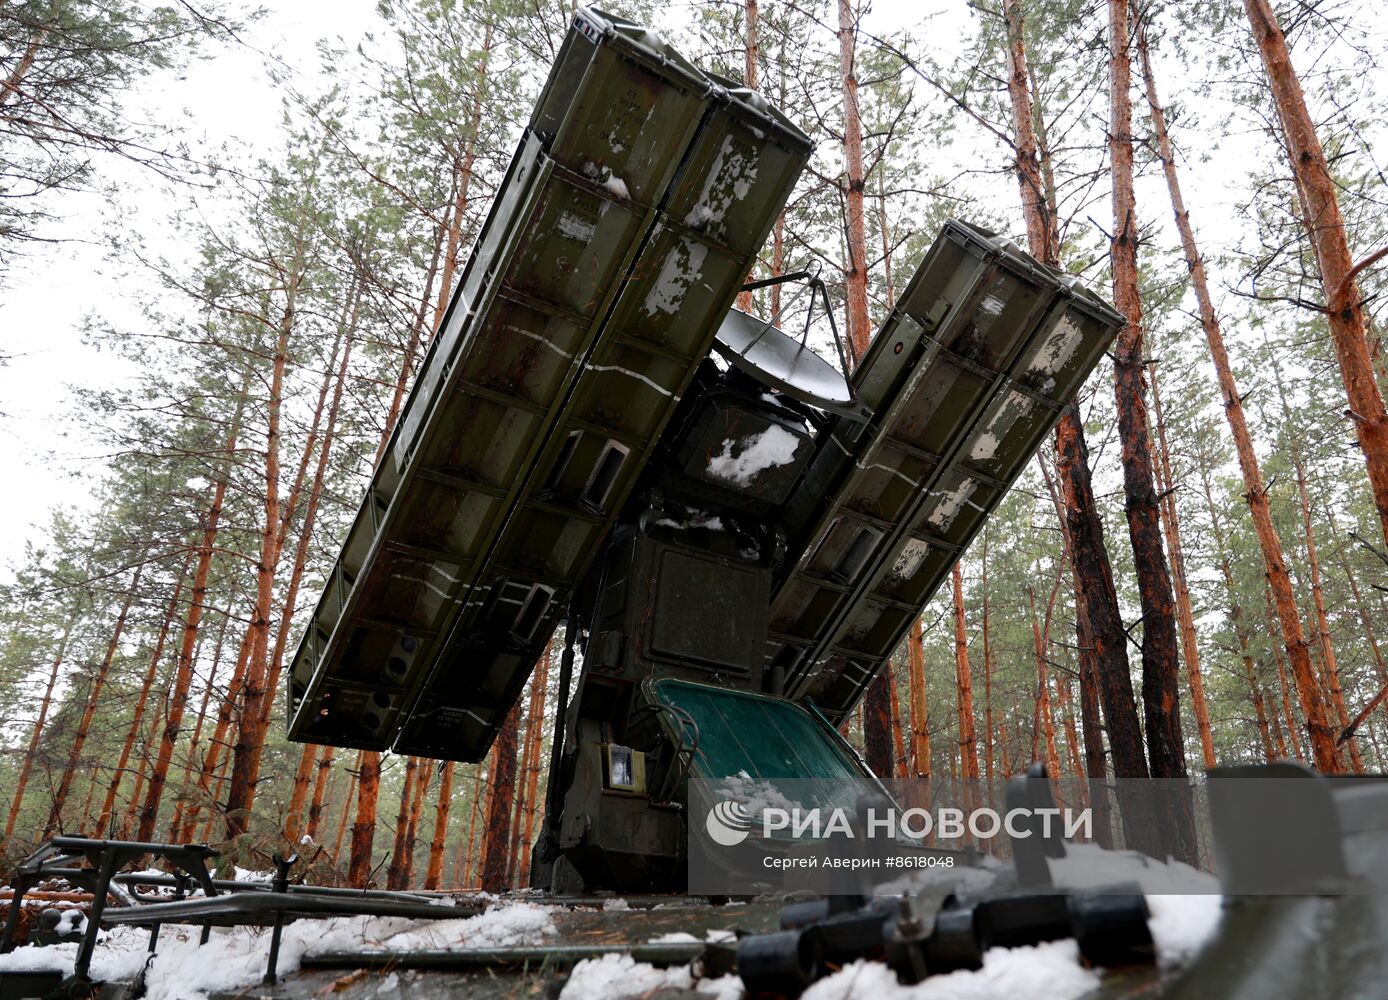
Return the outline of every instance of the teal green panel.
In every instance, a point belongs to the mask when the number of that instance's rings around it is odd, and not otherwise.
[[[665,703],[688,712],[700,728],[696,767],[703,778],[715,783],[743,772],[754,779],[774,781],[792,779],[841,783],[855,789],[865,783],[864,773],[837,742],[836,737],[803,708],[784,700],[666,678],[654,682],[655,695]]]

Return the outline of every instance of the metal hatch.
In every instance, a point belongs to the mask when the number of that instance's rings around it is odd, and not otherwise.
[[[813,700],[836,725],[847,715],[1011,484],[1015,481],[1123,324],[1122,316],[1071,277],[1039,264],[1010,241],[967,223],[947,223],[852,375],[852,388],[873,414],[867,426],[841,421],[829,430],[838,446],[821,449],[788,510],[788,573],[776,583],[771,616],[770,664],[787,674],[787,696]]]
[[[723,89],[641,26],[586,9],[575,20],[482,230],[381,465],[377,470],[292,664],[289,688],[290,736],[298,740],[465,760],[483,757],[694,371],[809,154],[809,140],[776,112]]]

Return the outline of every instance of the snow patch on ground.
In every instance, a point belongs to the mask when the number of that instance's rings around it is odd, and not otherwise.
[[[730,943],[736,940],[736,934],[733,930],[721,929],[711,929],[706,932],[706,936],[703,940],[693,934],[686,932],[672,932],[648,939],[648,943],[664,944],[681,943],[692,944],[705,942],[712,943]]]
[[[94,979],[127,980],[137,975],[144,962],[148,939],[148,931],[131,927],[117,927],[105,933],[92,956],[91,974]],[[71,973],[78,948],[78,943],[64,943],[41,947],[26,945],[0,956],[0,971],[54,971],[67,974]]]
[[[607,954],[598,958],[584,960],[575,966],[560,995],[560,1000],[606,1000],[610,998],[648,994],[658,989],[689,989],[694,981],[688,967],[658,969],[651,965],[637,962],[629,955]]]
[[[686,990],[695,989],[699,994],[715,997],[719,1000],[741,1000],[745,993],[740,978],[731,975],[716,979],[696,980],[687,966],[660,968],[637,962],[628,955],[608,954],[598,958],[584,960],[575,966],[560,995],[560,1000],[617,1000],[629,997],[643,997],[662,989]]]
[[[1182,966],[1190,962],[1216,931],[1222,916],[1222,899],[1216,895],[1150,895],[1146,897],[1150,912],[1149,927],[1156,945],[1159,965],[1166,969]]]
[[[883,963],[860,960],[817,982],[803,994],[803,1000],[980,1000],[997,1000],[1010,997],[1043,997],[1047,1000],[1076,1000],[1097,987],[1100,982],[1099,974],[1080,965],[1077,945],[1072,939],[1028,947],[991,949],[984,956],[983,969],[972,972],[964,971],[931,977],[916,985],[904,986],[897,981],[895,973]]]
[[[485,913],[467,918],[427,923],[391,937],[382,947],[393,949],[420,949],[453,950],[483,947],[505,947],[530,943],[555,932],[555,928],[548,909],[528,903],[515,903],[507,906],[494,906]]]
[[[799,438],[780,426],[770,425],[758,435],[726,442],[722,452],[710,459],[707,468],[710,476],[739,485],[749,485],[756,476],[769,469],[776,468],[790,463],[800,442]],[[733,456],[734,448],[740,449],[740,454]]]
[[[1105,850],[1096,844],[1066,843],[1066,857],[1049,861],[1052,878],[1056,885],[1065,888],[1090,888],[1122,882],[1136,882],[1146,894],[1195,894],[1219,897],[1220,887],[1215,876],[1178,861],[1161,862],[1134,851],[1117,851]]]
[[[362,916],[296,922],[285,926],[276,970],[282,976],[296,971],[305,953],[357,948],[384,949],[424,948],[446,950],[528,944],[555,931],[548,910],[526,902],[497,907],[474,917],[433,922]],[[266,928],[215,928],[207,945],[199,947],[200,928],[169,925],[161,932],[157,953],[146,972],[147,1000],[203,1000],[210,992],[234,990],[259,982],[265,971],[272,932]],[[149,931],[121,925],[104,933],[92,957],[92,975],[94,979],[127,981],[135,977],[146,963]],[[78,947],[77,943],[38,947],[26,946],[0,958],[0,969],[71,971]]]

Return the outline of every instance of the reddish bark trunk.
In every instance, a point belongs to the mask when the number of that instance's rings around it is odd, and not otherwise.
[[[424,890],[437,890],[441,888],[447,836],[447,828],[451,799],[454,762],[448,761],[443,766],[436,803],[435,822],[424,886]]]
[[[37,717],[26,752],[22,759],[5,827],[5,838],[7,842],[12,835],[41,739],[51,705],[52,696],[70,637],[77,621],[70,621],[60,639]]]
[[[907,766],[907,755],[903,730],[901,723],[901,716],[897,683],[895,679],[895,658],[888,660],[884,671],[888,678],[889,705],[893,754],[893,764],[890,776],[895,779],[906,778]]]
[[[962,765],[961,769],[963,781],[977,783],[979,778],[979,768],[971,673],[968,654],[968,641],[963,596],[962,572],[957,562],[953,569],[953,603],[955,638],[956,681],[958,697],[959,725],[959,741]]]
[[[1314,680],[1297,605],[1284,559],[1282,545],[1273,522],[1260,466],[1247,425],[1243,406],[1208,286],[1204,264],[1194,238],[1194,231],[1182,197],[1174,157],[1145,42],[1145,33],[1139,20],[1137,36],[1149,106],[1174,213],[1208,345],[1215,368],[1244,483],[1245,497],[1252,517],[1283,638],[1304,713],[1307,718],[1318,768],[1331,773],[1339,770],[1324,701]]]
[[[371,874],[376,816],[376,807],[379,793],[380,755],[374,751],[363,751],[360,756],[357,778],[358,807],[352,830],[348,877],[349,884],[358,888],[366,888]]]
[[[48,837],[61,828],[61,815],[81,760],[82,751],[89,736],[97,707],[122,637],[143,571],[143,562],[137,567],[124,598],[105,653],[92,682],[58,787],[54,793],[43,837]],[[95,787],[94,777],[90,787]]]
[[[317,773],[314,783],[314,790],[309,809],[305,833],[313,840],[317,840],[325,798],[326,789],[331,771],[331,767],[335,748],[326,745],[317,760]],[[337,854],[334,848],[334,859]]]
[[[1076,408],[1072,404],[1062,415],[1056,427],[1056,469],[1061,488],[1077,606],[1082,606],[1087,627],[1093,679],[1097,683],[1117,778],[1137,779],[1149,776],[1127,657],[1126,638],[1088,465],[1088,450]],[[1060,241],[1051,184],[1047,182],[1050,152],[1038,143],[1026,58],[1023,14],[1016,0],[1006,0],[1004,7],[1009,39],[1009,87],[1016,140],[1016,165],[1031,252],[1044,263],[1058,268]],[[1142,847],[1147,831],[1125,811],[1129,846]]]
[[[462,233],[468,207],[478,145],[478,139],[484,105],[484,98],[489,60],[493,45],[493,24],[489,21],[486,25],[480,57],[476,70],[476,80],[465,133],[465,147],[455,161],[455,196],[451,211],[437,300],[432,322],[433,329],[437,332],[446,309],[452,288],[452,279],[459,263]]]
[[[304,805],[307,800],[310,780],[315,772],[318,748],[317,744],[305,744],[296,770],[292,787],[290,803],[287,810],[283,835],[286,841],[293,843],[299,839],[303,822],[307,818],[303,815]]]
[[[1175,484],[1156,374],[1156,367],[1153,363],[1150,368],[1153,407],[1157,428],[1158,485],[1161,491],[1160,512],[1162,525],[1170,554],[1177,613],[1181,636],[1181,650],[1191,697],[1191,708],[1197,722],[1205,770],[1213,769],[1216,765],[1213,734],[1201,668],[1192,604],[1184,559]]]
[[[928,781],[931,776],[931,762],[927,692],[923,646],[923,632],[921,620],[917,618],[912,623],[908,640],[909,708],[911,734],[909,754],[910,758],[910,776],[916,779]]]
[[[143,806],[140,813],[138,831],[135,839],[148,842],[153,840],[161,800],[179,734],[193,672],[193,655],[207,595],[209,575],[230,472],[229,468],[218,478],[205,522],[195,571],[190,603],[185,620],[176,666],[166,709],[166,714]],[[229,456],[235,453],[247,382],[243,383],[224,452]]]
[[[994,808],[994,754],[994,723],[992,689],[993,669],[993,657],[990,628],[990,596],[988,570],[989,532],[985,526],[983,538],[981,582],[982,590],[982,649],[984,665],[984,735],[985,757],[984,787],[989,808]]]
[[[168,841],[172,843],[182,842],[179,835],[181,829],[183,813],[189,802],[196,756],[211,696],[221,661],[225,636],[230,619],[224,615],[216,640],[213,662],[205,683],[200,705],[186,755],[180,786],[180,792],[176,800],[174,816],[171,822]]]
[[[507,888],[506,883],[511,810],[514,793],[519,720],[519,704],[510,710],[497,738],[492,757],[492,777],[487,805],[481,861],[481,888],[488,892],[499,892]]]
[[[759,53],[758,38],[758,7],[757,0],[745,0],[744,10],[744,84],[749,90],[756,91],[758,86]],[[755,311],[753,293],[749,291],[742,291],[737,294],[736,307],[750,314]],[[752,276],[748,274],[749,281]]]
[[[256,569],[256,596],[250,628],[253,643],[244,685],[241,713],[232,760],[225,812],[227,839],[232,840],[247,832],[254,803],[268,714],[269,634],[276,572],[280,554],[281,508],[280,491],[281,412],[290,338],[296,321],[296,291],[301,272],[297,272],[287,294],[287,302],[279,324],[267,402],[263,524],[259,559]]]
[[[391,861],[387,871],[387,889],[398,890],[406,888],[406,878],[404,872],[404,860],[409,831],[409,821],[418,765],[418,759],[412,756],[407,758],[397,813]]]
[[[178,606],[188,567],[191,561],[191,554],[180,569],[170,602],[163,618],[133,711],[131,723],[106,792],[101,812],[95,825],[103,836],[115,836],[114,831],[108,831],[114,814],[117,795],[143,722],[144,715],[149,695],[157,675],[168,633],[177,614]]]
[[[1115,304],[1127,320],[1114,345],[1115,389],[1128,530],[1133,551],[1142,615],[1143,704],[1150,768],[1153,778],[1180,779],[1186,772],[1179,705],[1179,666],[1173,590],[1161,536],[1151,453],[1144,376],[1143,312],[1139,289],[1138,260],[1139,227],[1133,185],[1133,149],[1127,0],[1109,0],[1109,62],[1110,90],[1109,149],[1112,172],[1112,208],[1114,231],[1109,245]],[[1193,822],[1177,808],[1170,813],[1173,852],[1187,858],[1194,855]]]
[[[849,345],[854,363],[865,354],[871,336],[867,290],[867,261],[864,199],[865,183],[862,128],[858,98],[858,82],[856,73],[855,37],[856,29],[850,0],[838,0],[838,32],[841,82],[843,99],[843,145],[845,168],[843,187],[846,208],[845,245],[848,258],[844,273]]]
[[[1366,311],[1355,277],[1373,258],[1354,264],[1338,203],[1337,184],[1316,131],[1283,34],[1269,0],[1243,0],[1262,60],[1290,155],[1290,163],[1306,214],[1305,221],[1314,247],[1325,298],[1326,314],[1360,449],[1364,457],[1370,485],[1384,538],[1388,542],[1388,416],[1374,371],[1367,338]],[[1324,737],[1315,734],[1319,767]]]
[[[532,765],[526,779],[526,797],[527,807],[522,845],[521,876],[519,884],[523,887],[529,884],[531,857],[537,821],[543,818],[540,814],[539,775],[541,771],[546,701],[548,693],[548,677],[552,662],[552,652],[548,647],[541,661],[537,678],[534,682],[539,688],[536,704],[537,735]]]
[[[1037,676],[1035,715],[1037,723],[1033,731],[1033,746],[1040,740],[1044,749],[1047,771],[1053,783],[1059,780],[1061,775],[1056,745],[1050,698],[1050,685],[1045,643],[1035,604],[1034,591],[1028,586],[1027,595]]]

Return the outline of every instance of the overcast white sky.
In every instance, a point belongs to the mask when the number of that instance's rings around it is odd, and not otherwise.
[[[17,357],[0,370],[0,461],[6,480],[0,502],[0,579],[8,578],[28,539],[37,537],[56,503],[89,510],[92,485],[101,472],[101,461],[81,433],[80,415],[74,416],[69,385],[94,385],[131,375],[117,360],[81,343],[83,317],[96,313],[117,320],[134,318],[119,275],[111,273],[98,240],[111,215],[99,196],[69,196],[59,206],[66,219],[58,231],[71,241],[36,251],[10,275],[0,294],[0,343]],[[303,76],[304,89],[316,89],[308,79],[319,72],[314,43],[323,36],[339,36],[352,45],[375,23],[373,0],[280,0],[266,4],[270,14],[247,32],[248,48],[231,50],[192,67],[182,78],[151,78],[131,102],[162,119],[187,111],[193,145],[239,144],[249,151],[272,151],[278,146],[281,96],[263,66],[265,52]],[[942,59],[964,47],[957,40],[967,36],[970,15],[963,0],[878,0],[866,26],[877,34],[899,25],[918,32],[929,15],[930,31],[921,33]],[[1187,199],[1203,232],[1217,234],[1232,223],[1231,207],[1239,191],[1243,164],[1226,158],[1223,163],[1189,164]],[[138,205],[142,227],[158,238],[157,220],[168,208],[167,200],[147,176],[131,175],[126,200]],[[1166,214],[1165,191],[1150,180],[1140,196],[1144,218]],[[1179,97],[1179,80],[1169,73],[1164,88]],[[976,141],[991,159],[997,153],[980,135]]]

